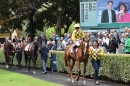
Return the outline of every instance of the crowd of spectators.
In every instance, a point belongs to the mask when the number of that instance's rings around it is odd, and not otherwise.
[[[116,30],[116,29],[111,30],[107,29],[105,32],[91,33],[92,32],[85,33],[86,37],[89,37],[90,38],[89,45],[92,46],[93,41],[96,40],[98,41],[100,47],[102,47],[105,53],[126,53],[126,54],[130,53],[130,50],[128,48],[130,44],[129,40],[130,40],[129,36],[130,34],[130,28],[127,28],[127,26],[124,30],[124,31],[120,37],[119,34]],[[69,34],[65,33],[63,37],[57,36],[59,35],[52,34],[52,35],[48,40],[46,46],[47,46],[49,50],[55,50],[64,51],[64,50],[66,47],[67,46],[73,43],[72,39],[71,38],[71,34]],[[20,38],[19,39],[16,35],[11,41],[11,38],[9,37],[6,39],[10,42],[14,44],[14,46],[17,46],[18,43],[21,43],[22,48],[24,48],[26,42],[27,43],[28,41],[28,34],[25,39],[23,36]],[[1,48],[3,45],[4,44],[1,44]]]
[[[100,47],[103,48],[104,52],[107,53],[123,53],[127,54],[130,53],[129,46],[130,48],[130,40],[129,42],[130,38],[129,39],[130,32],[130,28],[126,27],[124,30],[124,32],[119,34],[117,31],[117,29],[109,30],[108,28],[105,32],[91,33],[92,32],[85,33],[86,37],[89,37],[90,38],[89,45],[92,46],[93,41],[96,40],[98,41]],[[59,37],[59,36],[54,34],[49,38],[51,39],[47,42],[47,46],[48,46],[50,50],[58,50],[63,51],[66,47],[68,45],[73,43],[73,42],[71,38],[71,34],[69,34],[65,33],[63,37]],[[55,45],[56,47],[55,49],[51,47]]]

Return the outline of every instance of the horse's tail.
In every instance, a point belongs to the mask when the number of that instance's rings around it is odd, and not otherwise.
[[[68,66],[67,61],[67,52],[65,48],[64,56],[65,66]]]

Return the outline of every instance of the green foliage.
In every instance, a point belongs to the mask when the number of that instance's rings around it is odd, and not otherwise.
[[[73,21],[78,22],[79,22],[79,1],[77,0],[76,1],[72,0],[66,0],[68,1],[62,0],[0,0],[0,14],[1,14],[0,18],[2,22],[1,25],[1,31],[4,32],[9,31],[11,29],[24,29],[23,33],[24,32],[30,32],[32,36],[33,34],[39,30],[43,31],[43,27],[56,27],[58,26],[57,24],[58,21],[56,20],[60,17],[58,17],[60,14],[61,18],[59,19],[61,22],[61,28],[58,29],[59,33],[60,31],[62,35],[65,33],[67,33],[69,29],[69,28]],[[28,24],[26,26],[26,30],[23,28],[24,20],[29,20]],[[58,7],[62,8],[62,9],[59,13],[58,8]],[[71,29],[69,32],[70,33],[71,33]],[[60,24],[59,26],[60,27]],[[38,33],[39,35],[39,32]]]
[[[74,26],[75,22],[73,22],[70,26],[68,32],[70,35],[74,30]]]
[[[49,28],[48,28],[45,33],[48,40],[49,40],[50,37],[54,34],[55,34],[55,28],[53,27]]]
[[[56,84],[51,82],[44,81],[39,79],[33,78],[33,77],[22,74],[20,74],[8,71],[0,69],[0,74],[1,72],[0,77],[1,77],[0,80],[1,81],[0,86],[62,86],[60,84]],[[20,84],[21,83],[23,84]]]

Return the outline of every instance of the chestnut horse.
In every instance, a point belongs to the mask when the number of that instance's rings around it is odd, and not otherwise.
[[[74,45],[72,44],[73,45],[68,45],[68,46],[65,50],[64,55],[65,65],[68,67],[69,71],[68,78],[68,80],[69,82],[71,77],[72,81],[73,84],[74,80],[72,73],[73,66],[75,65],[75,61],[76,61],[78,69],[78,76],[76,77],[76,81],[78,81],[81,73],[80,64],[82,62],[84,62],[84,67],[83,76],[84,84],[86,84],[85,74],[86,72],[86,66],[88,62],[89,52],[89,39],[87,36],[85,39],[84,37],[80,43],[80,46],[78,47],[78,51],[74,53],[70,53],[72,48]],[[70,60],[72,60],[72,65],[70,61]]]
[[[9,65],[10,67],[10,69],[13,64],[13,60],[15,55],[15,49],[13,45],[14,44],[9,43],[5,43],[4,46],[4,51],[3,52],[5,57],[6,63],[6,67],[7,69]],[[12,55],[12,59],[11,57]]]

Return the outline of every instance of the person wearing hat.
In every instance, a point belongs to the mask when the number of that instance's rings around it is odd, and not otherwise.
[[[129,33],[125,33],[125,39],[126,37],[125,42],[124,49],[125,47],[124,51],[126,54],[130,54],[130,42]]]
[[[39,52],[41,55],[42,66],[42,70],[43,72],[42,73],[46,74],[47,72],[46,68],[46,64],[48,56],[49,51],[45,44],[43,42],[41,49],[40,48]]]
[[[74,27],[75,29],[72,34],[72,39],[74,43],[74,46],[73,49],[75,53],[75,50],[80,44],[81,39],[85,37],[85,36],[84,32],[80,29],[80,25],[79,24],[75,24]],[[73,53],[73,51],[70,52]]]

